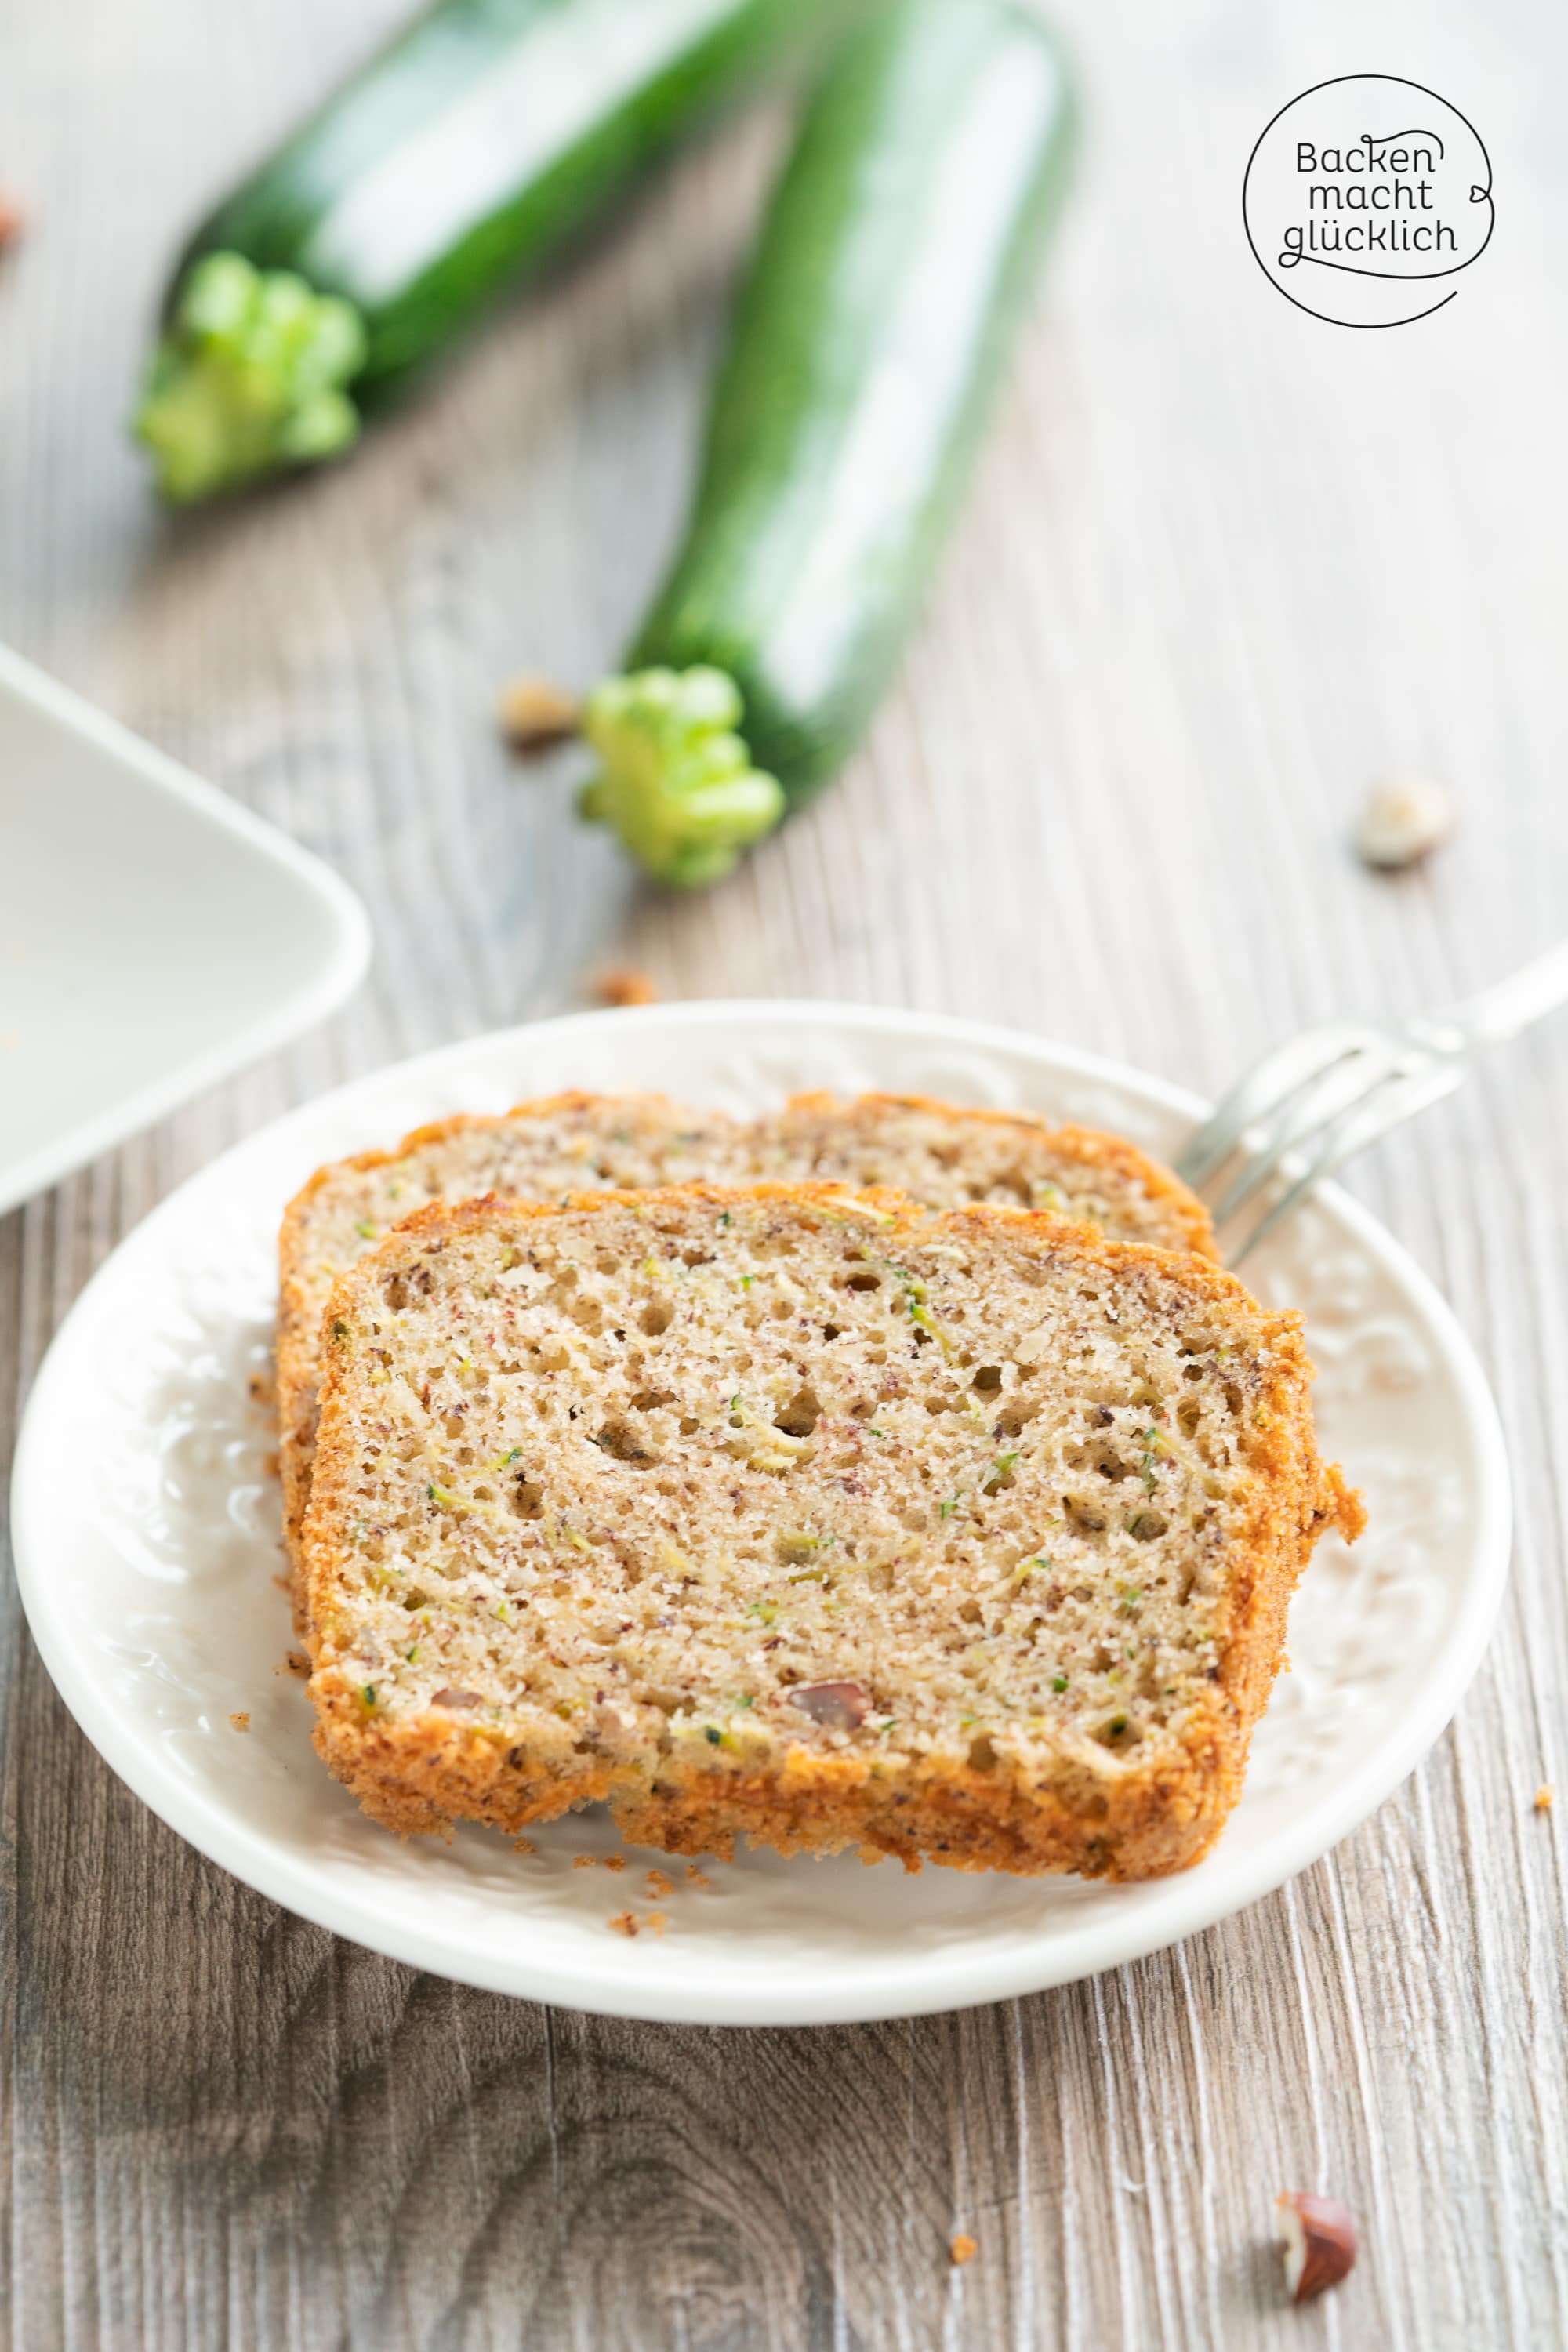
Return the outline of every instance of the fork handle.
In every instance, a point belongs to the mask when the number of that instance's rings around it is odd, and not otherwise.
[[[1508,979],[1447,1010],[1431,1026],[1458,1034],[1461,1044],[1504,1043],[1550,1012],[1568,1002],[1568,940],[1533,960]]]

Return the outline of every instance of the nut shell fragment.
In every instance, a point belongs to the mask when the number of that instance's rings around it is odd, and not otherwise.
[[[1365,800],[1356,830],[1356,846],[1364,863],[1380,869],[1394,870],[1409,866],[1426,856],[1453,832],[1457,814],[1451,797],[1442,786],[1428,779],[1393,779],[1375,785]]]
[[[1279,2232],[1283,2250],[1286,2291],[1299,2304],[1340,2283],[1352,2268],[1359,2250],[1354,2222],[1347,2209],[1335,2200],[1301,2191],[1285,2191],[1278,2197]]]
[[[509,684],[500,698],[498,715],[501,731],[512,748],[524,751],[545,749],[567,740],[577,732],[581,709],[577,699],[544,678],[524,676]]]

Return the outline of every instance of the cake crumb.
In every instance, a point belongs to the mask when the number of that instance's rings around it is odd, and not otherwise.
[[[303,1679],[309,1679],[311,1670],[310,1659],[304,1653],[295,1650],[290,1650],[285,1654],[284,1663],[273,1670],[277,1675],[288,1675]]]
[[[674,1882],[661,1868],[651,1868],[647,1874],[647,1890],[649,1897],[655,1899],[666,1898],[673,1890]]]
[[[1537,1788],[1533,1801],[1534,1811],[1544,1811],[1550,1810],[1554,1801],[1555,1788],[1553,1783],[1542,1783]]]
[[[498,703],[498,719],[502,733],[511,748],[525,753],[555,746],[578,732],[581,708],[574,698],[547,679],[535,676],[523,676],[506,686]]]
[[[597,1866],[597,1856],[586,1853],[580,1853],[573,1856],[573,1868],[579,1870],[592,1868]]]
[[[951,2257],[953,2266],[962,2266],[967,2263],[978,2251],[977,2241],[971,2235],[960,2232],[952,2239],[950,2250]]]
[[[234,1711],[229,1714],[230,1724],[236,1731],[241,1733],[247,1733],[250,1730],[251,1718],[249,1711]]]
[[[536,1855],[538,1849],[532,1841],[524,1836],[519,1836],[511,1841],[511,1850],[520,1855],[531,1856]]]
[[[21,241],[26,224],[26,216],[20,205],[15,198],[0,190],[0,254],[5,253]]]
[[[639,969],[632,967],[616,967],[602,974],[595,982],[595,993],[605,1006],[623,1008],[651,1004],[657,1001],[657,992],[649,976]]]
[[[626,1857],[621,1854],[614,1854],[605,1858],[603,1865],[608,1872],[618,1873],[626,1869]]]
[[[685,1874],[688,1881],[696,1885],[703,1887],[710,1886],[711,1882],[707,1874],[700,1869],[695,1863],[688,1863]]]
[[[638,1924],[635,1914],[629,1909],[614,1917],[608,1923],[612,1930],[628,1938],[636,1937],[638,1931]]]
[[[657,1937],[663,1934],[668,1924],[667,1915],[660,1911],[653,1910],[647,1916],[647,1923]]]

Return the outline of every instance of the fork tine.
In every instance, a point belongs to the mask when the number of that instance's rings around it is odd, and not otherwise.
[[[1376,1091],[1396,1069],[1402,1048],[1396,1039],[1377,1040],[1330,1066],[1283,1105],[1271,1128],[1213,1210],[1215,1225],[1222,1225],[1237,1213],[1268,1180],[1285,1157]]]
[[[1362,1105],[1360,1117],[1344,1117],[1337,1132],[1330,1133],[1313,1161],[1257,1223],[1239,1247],[1227,1255],[1229,1266],[1237,1267],[1268,1234],[1346,1159],[1456,1089],[1464,1073],[1458,1060],[1446,1061],[1399,1076]]]
[[[1208,1120],[1194,1133],[1176,1163],[1176,1171],[1189,1185],[1198,1186],[1222,1164],[1248,1126],[1282,1106],[1299,1087],[1364,1043],[1370,1032],[1347,1024],[1313,1029],[1287,1042],[1259,1061],[1225,1096]]]

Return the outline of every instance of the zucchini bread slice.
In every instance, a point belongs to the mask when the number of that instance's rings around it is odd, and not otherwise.
[[[527,1201],[557,1200],[569,1191],[658,1186],[699,1179],[743,1184],[769,1179],[816,1179],[894,1187],[935,1207],[990,1199],[1084,1217],[1118,1237],[1214,1255],[1213,1228],[1201,1202],[1164,1169],[1122,1139],[1080,1128],[1056,1129],[1030,1116],[961,1109],[915,1097],[868,1094],[844,1104],[823,1093],[796,1097],[782,1111],[748,1123],[684,1107],[656,1095],[610,1097],[572,1093],[523,1105],[501,1117],[458,1117],[411,1133],[395,1150],[368,1153],[320,1169],[287,1210],[281,1233],[278,1365],[280,1452],[288,1549],[294,1563],[311,1475],[322,1315],[335,1280],[400,1220],[435,1201],[458,1201],[492,1192]]]
[[[468,1816],[510,1830],[605,1799],[627,1838],[679,1853],[724,1852],[738,1832],[788,1853],[857,1847],[963,1867],[1142,1877],[1185,1867],[1207,1851],[1239,1794],[1249,1738],[1280,1663],[1289,1593],[1324,1526],[1357,1532],[1360,1505],[1317,1454],[1299,1319],[1264,1311],[1236,1279],[1203,1259],[1109,1241],[1080,1223],[991,1205],[933,1213],[895,1194],[776,1185],[586,1195],[556,1208],[487,1200],[415,1215],[342,1279],[330,1303],[321,1421],[304,1543],[318,1748],[373,1816],[405,1832]]]
[[[1197,1197],[1172,1172],[1120,1136],[1073,1125],[1058,1128],[1027,1114],[959,1108],[917,1096],[869,1092],[844,1103],[826,1092],[796,1096],[779,1112],[758,1118],[752,1129],[753,1181],[834,1181],[862,1189],[889,1187],[934,1208],[983,1202],[1042,1210],[1087,1221],[1115,1238],[1217,1256],[1211,1215]]]

